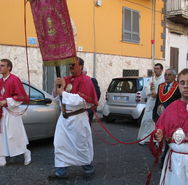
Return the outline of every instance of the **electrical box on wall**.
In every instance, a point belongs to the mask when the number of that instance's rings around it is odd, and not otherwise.
[[[77,51],[83,51],[83,47],[82,46],[78,46]]]
[[[102,0],[96,0],[96,6],[101,6],[102,4]]]

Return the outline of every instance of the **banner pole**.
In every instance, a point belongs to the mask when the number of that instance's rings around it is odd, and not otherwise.
[[[55,66],[56,74],[57,77],[61,77],[60,66]]]

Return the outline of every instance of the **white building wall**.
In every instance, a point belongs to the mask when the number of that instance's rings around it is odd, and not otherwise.
[[[167,28],[166,32],[167,30],[166,39],[166,62],[169,67],[170,67],[170,47],[180,48],[179,49],[179,67],[178,65],[179,70],[178,72],[185,68],[188,68],[187,53],[188,55],[188,37],[187,35],[183,35],[172,33],[171,34]]]
[[[122,77],[123,69],[133,69],[139,70],[139,76],[147,76],[147,70],[153,68],[153,65],[151,59],[139,58],[127,57],[114,55],[96,54],[96,78],[98,81],[101,91],[101,98],[99,104],[99,110],[101,110],[103,106],[105,99],[105,95],[109,84],[113,78],[118,77]],[[0,58],[6,58],[10,59],[13,63],[14,67],[12,72],[17,75],[24,80],[28,80],[28,75],[26,61],[26,56],[25,47],[7,46],[0,46]],[[29,60],[30,82],[36,86],[42,89],[43,78],[42,60],[39,48],[28,48]],[[88,72],[88,76],[93,76],[93,53],[78,52],[78,56],[84,59],[85,63],[85,67],[86,67]],[[155,61],[156,64],[158,62],[164,65],[164,61]],[[165,69],[168,66],[164,66]]]

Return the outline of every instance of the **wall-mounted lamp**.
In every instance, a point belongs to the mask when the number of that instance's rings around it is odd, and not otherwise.
[[[96,6],[102,6],[102,0],[96,0]]]

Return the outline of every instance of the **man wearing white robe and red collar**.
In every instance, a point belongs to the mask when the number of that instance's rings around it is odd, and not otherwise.
[[[55,156],[55,174],[48,177],[50,180],[68,177],[69,173],[67,167],[72,166],[82,166],[85,175],[89,176],[93,174],[95,170],[92,164],[93,158],[93,145],[91,129],[90,128],[88,115],[86,110],[92,106],[97,106],[98,104],[96,92],[92,82],[90,78],[82,73],[84,62],[81,58],[77,58],[76,62],[70,66],[70,71],[72,75],[68,77],[62,78],[57,78],[55,85],[54,94],[55,96],[59,95],[62,103],[62,112],[58,120],[56,128],[54,140]]]
[[[10,60],[6,59],[2,59],[1,61],[0,59],[0,72],[3,76],[0,80],[0,166],[5,166],[6,164],[6,158],[7,156],[11,157],[16,156],[22,154],[24,154],[24,160],[25,158],[24,164],[27,165],[31,162],[31,153],[27,148],[28,141],[21,115],[16,115],[19,114],[19,105],[23,102],[28,102],[28,97],[20,80],[18,77],[10,73],[12,69],[12,63]]]
[[[176,73],[174,69],[167,69],[164,74],[165,82],[160,84],[158,88],[158,91],[156,100],[155,105],[153,111],[153,120],[156,122],[160,116],[163,110],[174,101],[180,98],[181,96],[178,87],[178,83],[175,81],[176,77]]]
[[[165,82],[159,85],[158,90],[157,96],[155,104],[153,111],[153,120],[156,122],[164,110],[173,102],[181,97],[181,95],[178,87],[178,83],[179,82],[175,81],[176,77],[176,71],[173,69],[167,69],[164,74]],[[168,148],[168,144],[165,144],[165,149],[161,158],[160,167],[162,168],[166,153],[167,153]]]
[[[162,142],[163,136],[169,144],[169,150],[166,156],[161,176],[160,185],[188,185],[188,69],[185,69],[180,72],[178,76],[179,88],[181,94],[181,98],[175,101],[168,106],[164,111],[160,117],[157,122],[157,132],[154,134],[158,142]]]

